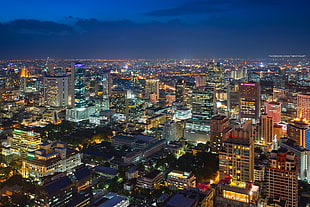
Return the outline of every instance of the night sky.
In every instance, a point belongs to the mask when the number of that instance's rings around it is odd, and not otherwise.
[[[310,55],[310,0],[304,0],[206,0],[202,1],[188,0],[57,0],[50,1],[35,0],[9,0],[1,1],[0,20],[0,59],[31,58],[89,58],[200,58],[223,57],[255,57],[264,58],[270,55],[289,54]]]

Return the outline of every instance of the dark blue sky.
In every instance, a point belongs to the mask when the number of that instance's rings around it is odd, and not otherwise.
[[[1,2],[0,23],[0,59],[9,58],[30,58],[35,57],[70,58],[159,58],[165,57],[172,58],[219,57],[266,57],[271,54],[295,54],[310,55],[310,0],[304,0],[203,0],[113,0],[55,0],[51,1],[33,0],[13,0]]]

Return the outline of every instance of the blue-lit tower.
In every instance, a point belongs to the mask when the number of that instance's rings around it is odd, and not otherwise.
[[[102,109],[105,110],[109,110],[109,100],[111,93],[111,81],[110,70],[104,70],[102,74],[102,105]]]
[[[86,99],[86,93],[85,74],[85,65],[81,63],[76,63],[74,65],[72,73],[74,85],[74,104],[76,108],[81,108],[86,107],[87,102]]]

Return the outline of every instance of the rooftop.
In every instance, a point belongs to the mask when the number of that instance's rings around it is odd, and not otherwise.
[[[110,175],[116,175],[118,172],[118,170],[116,169],[103,166],[96,166],[95,169],[95,171]]]
[[[154,179],[158,174],[163,173],[159,170],[154,170],[150,172],[145,175],[144,177],[150,179]]]

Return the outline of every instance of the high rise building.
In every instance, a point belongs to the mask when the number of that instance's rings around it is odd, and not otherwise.
[[[214,88],[212,87],[198,87],[193,89],[191,100],[192,110],[192,119],[197,120],[209,120],[213,117],[214,113],[215,105],[215,101]]]
[[[78,122],[89,119],[89,116],[95,113],[96,111],[96,107],[94,106],[88,106],[88,103],[86,95],[86,91],[85,70],[85,65],[81,63],[74,63],[76,64],[72,64],[71,75],[69,81],[69,87],[68,100],[69,104],[72,108],[67,109],[66,112],[66,120],[74,122]]]
[[[310,94],[298,94],[297,97],[297,114],[301,114],[302,112],[302,117],[309,121],[310,121]]]
[[[81,63],[77,63],[73,65],[73,70],[71,75],[73,80],[74,86],[74,101],[75,107],[80,108],[82,108],[86,106],[86,92],[85,73],[85,65]]]
[[[10,148],[13,153],[16,153],[23,156],[26,156],[28,152],[34,151],[34,150],[38,149],[39,145],[42,143],[41,140],[40,134],[33,131],[27,131],[18,129],[14,129],[12,135],[13,133],[13,136],[8,138],[11,148]]]
[[[155,79],[148,79],[147,81],[146,79],[145,91],[145,95],[146,99],[150,99],[150,94],[155,94],[156,96],[157,101],[159,98],[159,80]]]
[[[245,67],[241,68],[238,68],[232,69],[230,73],[230,77],[236,80],[238,80],[243,79],[247,77],[247,68]]]
[[[111,90],[111,86],[112,84],[111,79],[110,70],[104,70],[102,76],[102,99],[102,109],[105,110],[109,110],[110,106],[109,107],[110,102]]]
[[[239,86],[239,118],[243,118],[258,119],[260,115],[260,86],[259,82],[240,81]]]
[[[24,66],[21,70],[20,77],[20,88],[21,92],[25,93],[27,85],[27,78],[31,77],[30,76],[30,74],[27,68],[25,67]]]
[[[223,67],[221,63],[217,63],[213,61],[209,63],[208,66],[206,73],[207,73],[206,78],[206,85],[209,86],[216,88],[214,89],[216,90],[220,90],[224,88],[225,84],[224,76],[224,72],[225,72]]]
[[[296,142],[290,139],[285,138],[281,138],[280,141],[280,147],[285,148],[292,152],[297,156],[298,164],[298,179],[300,180],[307,181],[309,184],[310,180],[310,151],[305,149],[302,147],[297,145]]]
[[[229,119],[225,116],[221,115],[217,115],[212,118],[210,124],[210,137],[211,151],[214,152],[218,152],[221,150],[223,142],[227,140],[228,139],[232,129],[231,130]]]
[[[265,113],[269,116],[273,117],[273,121],[274,123],[278,123],[281,122],[281,104],[278,102],[266,102],[264,103],[265,107]]]
[[[204,142],[209,141],[210,125],[210,121],[214,114],[215,104],[215,92],[213,87],[199,87],[193,89],[191,99],[192,118],[187,120],[184,132],[184,138],[188,140],[199,142]]]
[[[310,150],[310,125],[308,121],[304,119],[300,118],[296,118],[292,120],[291,120],[287,126],[287,138],[291,139],[297,143],[297,145],[301,146],[306,149],[309,150]]]
[[[185,91],[186,83],[184,79],[179,79],[176,84],[175,86],[176,90],[176,102],[180,103],[184,103],[185,95]]]
[[[292,152],[289,152],[287,149],[281,148],[278,150],[273,150],[270,154],[269,165],[266,169],[266,181],[267,185],[266,192],[267,198],[278,198],[283,199],[287,201],[287,206],[292,207],[298,207],[298,182],[297,175],[298,163],[296,155]]]
[[[195,86],[197,87],[206,86],[206,76],[195,76]]]
[[[277,88],[273,88],[273,101],[279,101],[286,98],[286,94],[288,92],[284,89]]]
[[[274,138],[273,129],[273,117],[269,116],[266,114],[262,114],[260,120],[260,128],[261,142],[264,144],[270,144],[272,143]]]
[[[233,132],[232,136],[228,140],[224,142],[224,145],[222,149],[219,153],[219,164],[220,178],[224,178],[228,176],[234,180],[246,182],[253,182],[254,178],[254,143],[251,136],[247,133],[243,132]],[[242,134],[247,135],[243,137],[237,136]]]
[[[63,107],[68,106],[68,101],[69,83],[69,78],[64,76],[63,77],[59,77],[53,76],[55,77],[48,76],[50,77],[44,77],[44,100],[46,105],[56,107]]]
[[[19,89],[20,85],[20,75],[16,72],[15,71],[13,67],[13,63],[9,63],[7,69],[6,74],[6,78],[5,87],[7,91],[11,90],[15,90]]]

